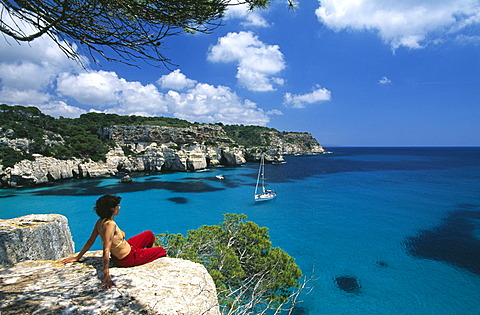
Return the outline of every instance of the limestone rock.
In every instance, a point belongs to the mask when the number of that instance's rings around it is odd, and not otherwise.
[[[129,162],[122,149],[120,146],[116,145],[113,149],[106,153],[106,164],[110,166],[110,169],[113,169],[125,171],[130,171],[130,169],[126,169],[126,165],[129,165]]]
[[[165,148],[163,145],[159,147],[156,143],[152,143],[147,146],[141,145],[138,147],[142,150],[137,156],[131,157],[129,159],[131,167],[130,171],[150,171],[157,172],[161,171],[166,163]]]
[[[260,139],[260,143],[270,148],[270,150],[275,149],[277,154],[291,155],[300,154],[319,154],[326,153],[326,151],[310,133],[286,132],[281,133],[274,131],[266,131],[261,133]]]
[[[164,148],[165,166],[164,166],[166,170],[175,171],[187,171],[187,158],[188,158],[185,151],[183,150],[176,150],[172,148]]]
[[[261,152],[266,152],[266,162],[280,163],[284,161],[283,155],[311,154],[327,153],[325,149],[309,133],[265,131],[260,134],[257,145],[248,148],[239,146],[231,139],[227,135],[224,129],[219,125],[196,125],[185,128],[158,126],[121,126],[103,127],[97,132],[101,138],[113,140],[115,147],[107,153],[105,162],[83,161],[79,159],[74,159],[65,161],[50,157],[36,156],[35,161],[24,160],[11,167],[4,168],[0,166],[0,187],[15,187],[26,186],[73,178],[93,178],[114,176],[119,172],[127,172],[195,171],[221,165],[236,166],[244,165],[247,161],[259,161]],[[6,137],[11,135],[7,129],[0,141],[0,146],[10,146],[17,149],[21,148],[28,151],[27,139],[18,139],[14,141]],[[55,146],[64,142],[60,136],[52,133],[45,135],[45,141],[49,141],[49,146]]]
[[[194,171],[203,169],[207,168],[207,160],[206,156],[205,151],[200,145],[193,145],[195,146],[190,146],[184,150],[186,151],[188,157],[187,160],[187,169],[190,171]]]
[[[95,162],[90,160],[86,162],[78,164],[78,169],[81,177],[86,178],[96,178],[116,175],[117,170],[107,163],[103,162]]]
[[[131,177],[127,174],[123,176],[122,179],[119,180],[120,183],[132,183],[133,181]]]
[[[15,187],[36,184],[40,184],[50,182],[48,181],[72,178],[78,173],[78,166],[79,160],[75,159],[71,160],[60,160],[50,157],[44,157],[36,154],[34,161],[24,160],[18,163],[12,168],[7,168],[6,180],[9,186]]]
[[[236,148],[223,148],[222,151],[222,160],[224,160],[226,165],[234,166],[238,166],[246,163],[246,159],[244,157],[244,153],[242,149]]]
[[[200,125],[183,128],[160,126],[151,126],[139,125],[137,126],[114,126],[102,128],[98,133],[101,138],[107,138],[113,140],[117,143],[123,144],[138,143],[167,143],[171,142],[180,145],[189,144],[195,142],[205,142],[214,143],[217,145],[228,145],[234,143],[226,134],[221,126],[213,125]]]
[[[220,165],[222,156],[221,149],[216,147],[207,147],[206,150],[206,156],[207,164],[212,167],[215,167]]]
[[[56,214],[33,214],[8,220],[0,220],[0,266],[11,266],[18,262],[29,260],[54,260],[74,253],[74,245],[66,217]]]
[[[102,268],[101,250],[96,252],[88,252],[82,262],[64,265],[56,261],[40,261],[19,263],[13,267],[0,269],[0,312],[7,314],[150,314],[187,315],[220,315],[215,286],[213,280],[202,265],[186,260],[165,257],[141,266],[126,268],[110,267],[110,273],[116,285],[110,290],[106,291],[101,288]]]
[[[14,149],[28,152],[29,147],[31,142],[29,139],[22,138],[10,139],[6,137],[0,137],[0,147],[9,147],[14,148]]]

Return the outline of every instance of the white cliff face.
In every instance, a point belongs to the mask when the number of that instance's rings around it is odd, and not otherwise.
[[[271,162],[283,162],[283,154],[320,154],[326,152],[310,134],[304,133],[282,133],[271,131],[264,132],[260,135],[258,147],[247,149],[241,146],[234,146],[234,143],[220,126],[212,125],[200,125],[187,128],[179,128],[159,126],[115,126],[101,129],[100,136],[114,141],[117,145],[106,154],[106,162],[76,159],[66,160],[60,160],[50,157],[36,156],[34,161],[25,160],[18,163],[13,167],[0,168],[0,186],[15,187],[32,185],[73,178],[92,178],[114,176],[121,172],[195,171],[222,165],[237,166],[242,165],[248,161],[259,161],[260,153],[266,151],[266,161]],[[130,152],[127,156],[122,148]]]
[[[102,280],[102,264],[101,251],[88,252],[82,262],[64,265],[58,261],[30,261],[17,264],[13,267],[0,269],[0,291],[3,292],[0,307],[0,313],[29,314],[61,314],[145,314],[220,315],[215,285],[211,277],[202,265],[186,260],[165,257],[141,266],[126,268],[114,267],[110,268],[110,273],[115,285],[111,290],[107,291],[101,288]]]
[[[25,160],[18,163],[12,168],[7,168],[6,171],[10,180],[11,186],[19,186],[33,184],[39,184],[46,183],[53,180],[58,180],[72,178],[79,172],[78,166],[81,161],[77,159],[67,160],[60,160],[50,157],[36,156],[35,161]]]
[[[208,168],[207,159],[207,155],[204,146],[203,146],[196,144],[195,145],[191,145],[185,148],[185,152],[187,156],[187,170],[192,171]]]
[[[10,147],[15,149],[24,151],[28,151],[31,141],[28,139],[22,138],[10,139],[6,137],[0,137],[0,147]],[[13,131],[11,131],[12,133],[13,135]]]
[[[49,259],[54,260],[74,253],[74,245],[66,217],[56,214],[33,214],[29,215],[7,220],[0,220],[0,266],[10,266],[22,261],[30,260]]]
[[[178,145],[183,145],[195,142],[201,143],[206,142],[214,143],[219,146],[227,146],[234,143],[226,134],[224,130],[220,126],[212,125],[201,125],[182,128],[159,126],[149,126],[139,125],[137,126],[115,126],[102,128],[100,131],[100,137],[113,140],[121,145],[141,143],[174,143]]]
[[[230,148],[226,147],[228,148],[222,148],[222,158],[226,161],[225,164],[234,166],[241,165],[247,162],[244,156],[244,152],[243,149],[237,148]]]
[[[222,153],[220,148],[207,146],[205,149],[206,153],[206,157],[208,164],[209,165],[213,167],[221,165],[221,163]]]

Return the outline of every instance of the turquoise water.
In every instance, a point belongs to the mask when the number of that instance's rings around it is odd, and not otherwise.
[[[157,232],[183,233],[204,224],[219,224],[222,220],[222,214],[227,212],[244,213],[253,221],[270,229],[271,240],[295,258],[305,274],[315,277],[313,292],[304,296],[294,314],[480,314],[480,148],[331,148],[334,153],[318,156],[286,157],[287,164],[266,165],[267,180],[277,193],[277,199],[256,203],[252,200],[258,164],[250,164],[236,168],[221,168],[195,173],[172,173],[133,177],[134,184],[119,184],[117,178],[98,180],[72,180],[41,188],[0,190],[0,218],[4,219],[34,213],[60,213],[68,217],[77,251],[89,235],[96,217],[92,209],[95,200],[102,194],[111,193],[122,196],[121,213],[116,220],[124,231],[130,236],[147,229]],[[335,284],[336,277],[354,277],[361,286],[356,292],[343,291]],[[223,181],[214,178],[219,174],[226,176]],[[93,249],[101,249],[98,240]]]

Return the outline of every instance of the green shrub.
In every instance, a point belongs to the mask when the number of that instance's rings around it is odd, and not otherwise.
[[[299,285],[298,281],[302,274],[293,257],[278,247],[273,247],[268,234],[268,228],[258,226],[255,222],[247,221],[247,215],[229,214],[224,214],[224,220],[220,225],[202,226],[196,230],[189,230],[186,236],[179,234],[160,234],[158,245],[163,246],[166,250],[169,256],[187,259],[200,263],[205,266],[214,280],[216,285],[222,310],[225,314],[234,309],[248,310],[249,314],[258,314],[267,309],[275,309],[281,305],[288,302],[292,293]]]

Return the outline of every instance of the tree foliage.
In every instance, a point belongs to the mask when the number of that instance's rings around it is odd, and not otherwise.
[[[287,304],[299,285],[298,281],[302,274],[294,259],[279,247],[272,247],[267,228],[258,226],[255,222],[247,221],[247,215],[225,214],[223,222],[219,225],[209,226],[205,225],[196,230],[189,230],[187,235],[166,233],[159,235],[159,245],[165,248],[169,256],[187,259],[203,264],[210,273],[216,284],[223,314],[258,314],[269,309],[278,309]]]
[[[240,145],[246,146],[248,147],[257,146],[261,145],[260,139],[262,139],[262,132],[270,131],[279,132],[275,129],[261,126],[255,126],[251,125],[247,126],[243,125],[224,125],[223,128],[229,137],[233,140]]]
[[[219,26],[227,7],[233,4],[228,0],[81,0],[0,0],[0,31],[5,35],[18,41],[29,42],[44,35],[49,36],[68,57],[81,61],[81,55],[76,51],[77,46],[96,60],[99,55],[108,60],[134,64],[136,60],[160,62],[166,65],[170,63],[170,59],[164,55],[161,48],[166,38],[183,33],[209,33]],[[250,9],[265,8],[271,0],[242,0],[238,3],[247,3]],[[27,22],[32,28],[27,28],[17,21]],[[293,6],[292,1],[288,0],[288,5]]]

